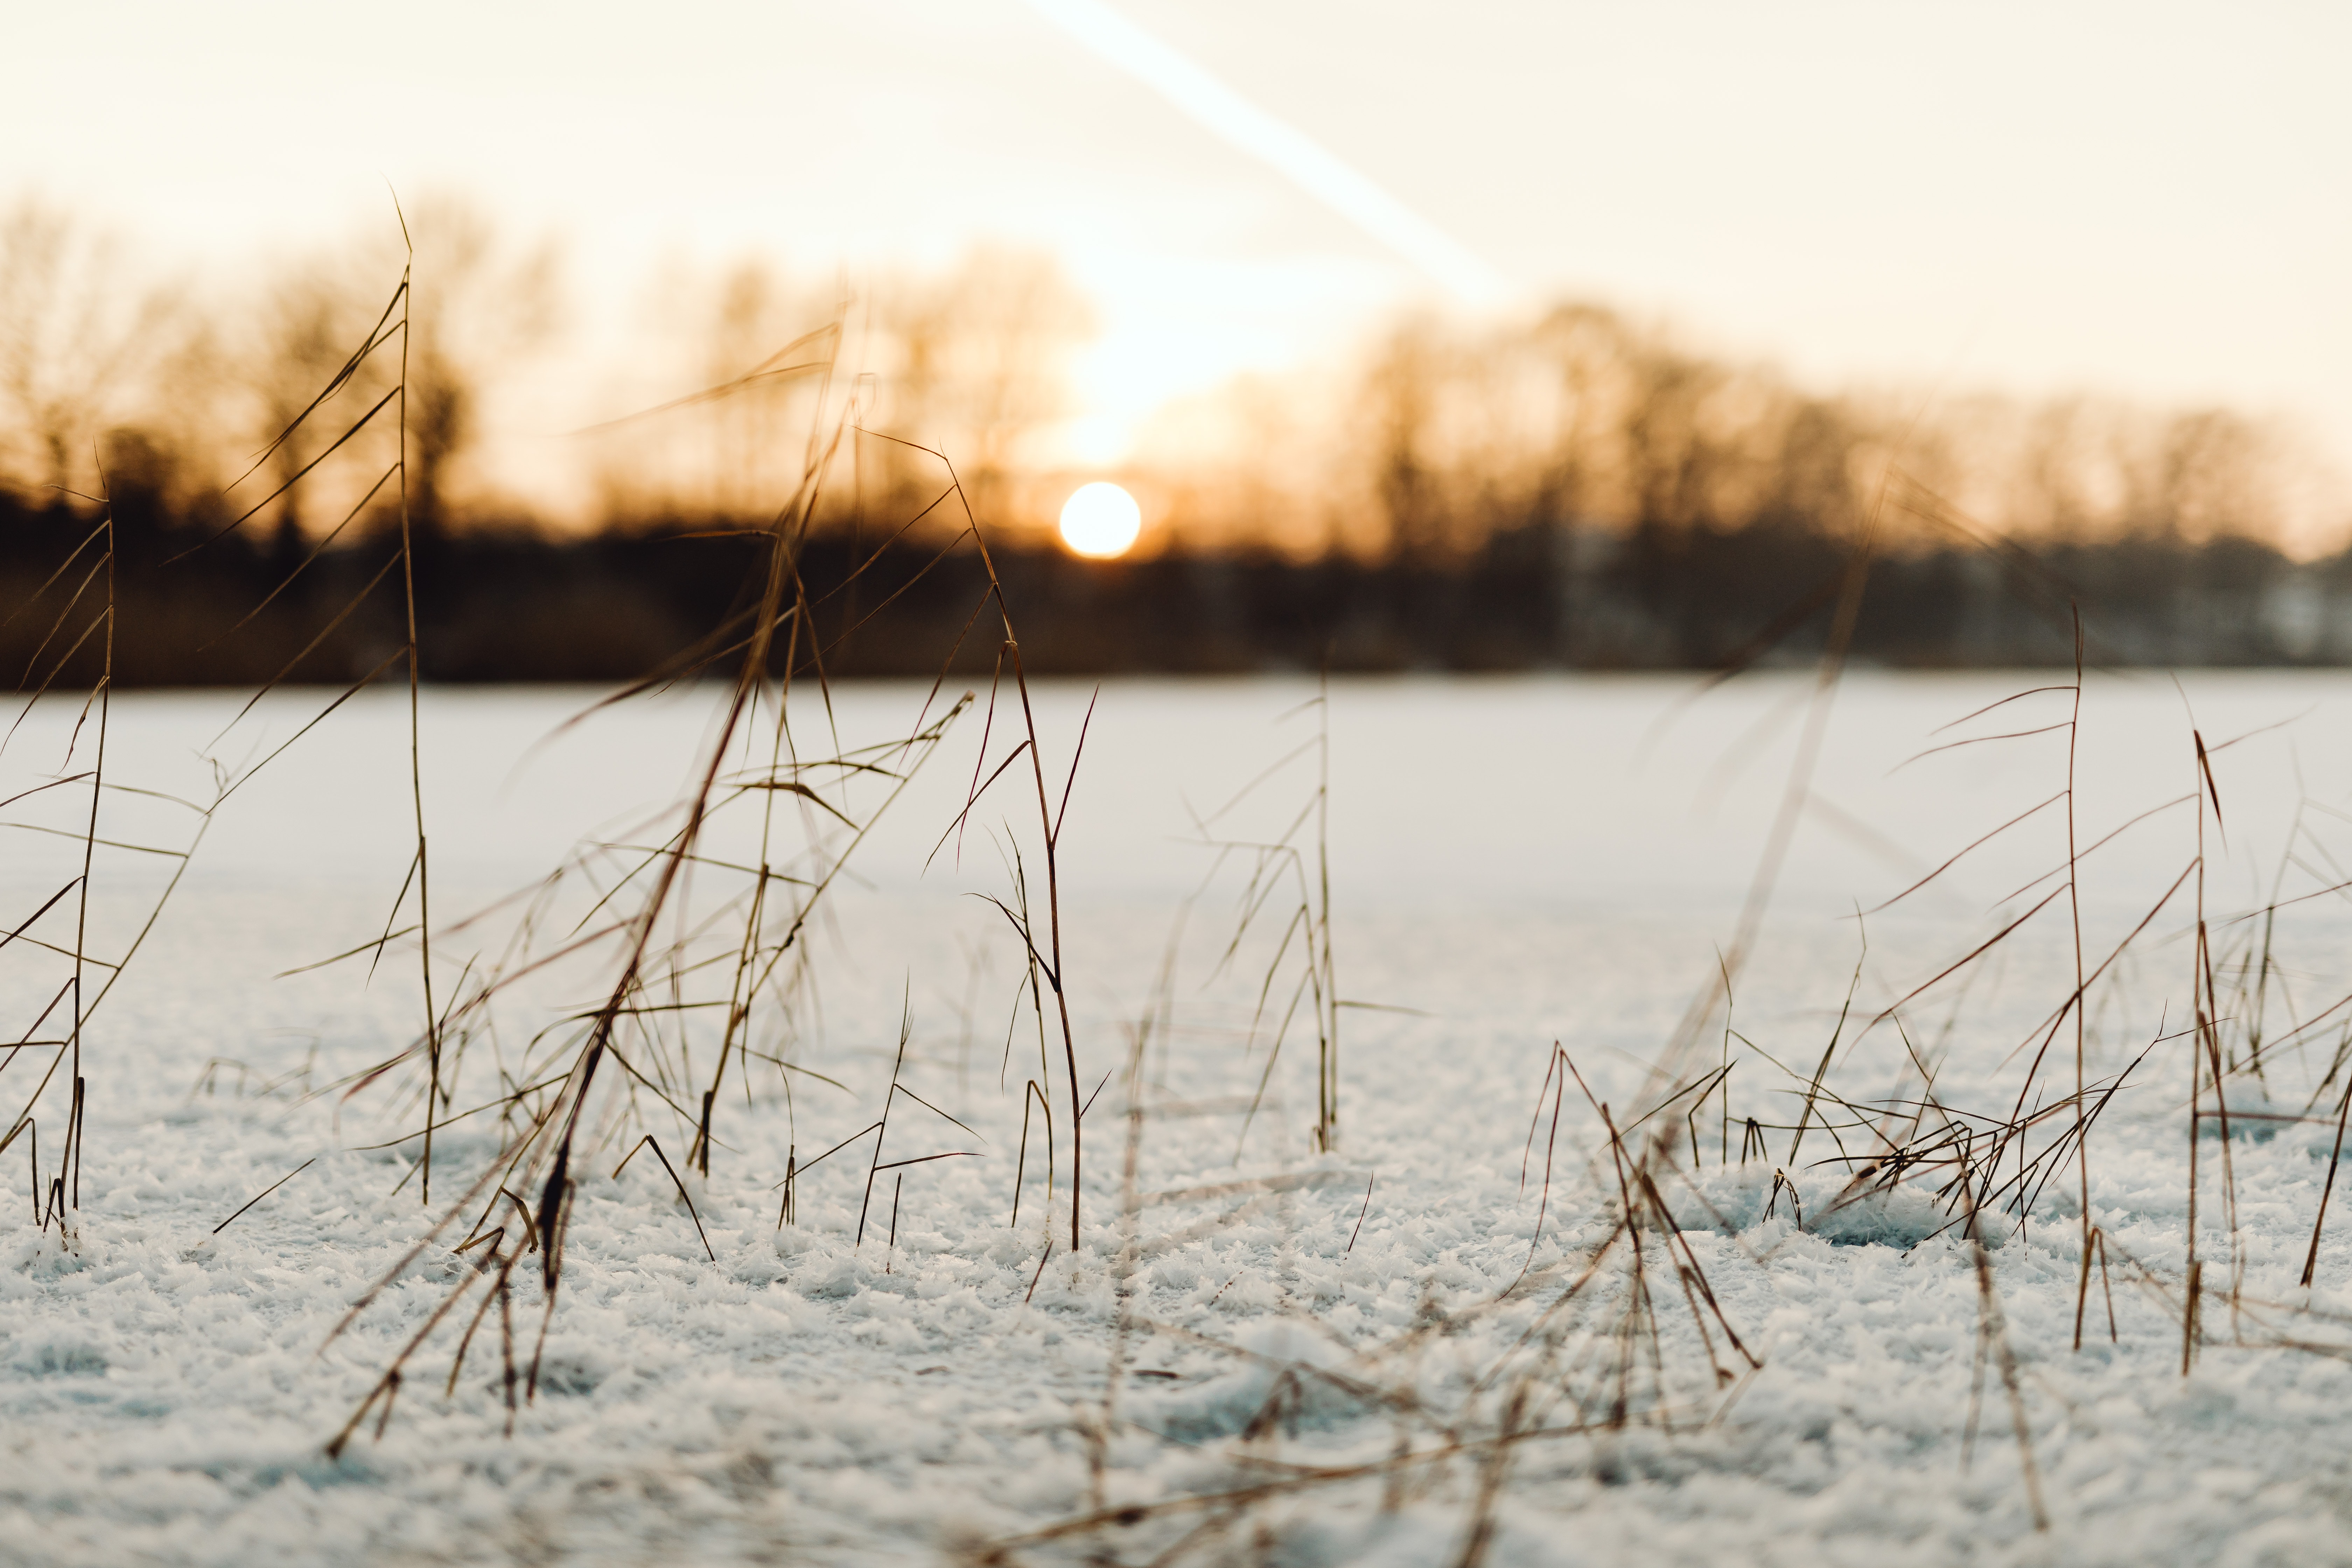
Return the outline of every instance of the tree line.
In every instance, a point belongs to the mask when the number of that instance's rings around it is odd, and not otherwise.
[[[2352,556],[2294,561],[2278,542],[2333,503],[2279,431],[2228,409],[2153,410],[2112,401],[1816,393],[1603,308],[1576,303],[1502,326],[1405,320],[1349,364],[1235,386],[1167,412],[1116,475],[1146,498],[1152,526],[1132,558],[1084,563],[1052,543],[1051,510],[1076,479],[1050,456],[1089,310],[1047,258],[995,249],[866,290],[796,289],[760,259],[663,283],[668,358],[614,387],[614,416],[547,444],[567,472],[542,494],[485,460],[486,435],[562,338],[562,268],[554,247],[514,243],[462,202],[427,202],[406,216],[416,279],[399,428],[297,419],[324,386],[356,416],[394,393],[379,363],[339,384],[394,259],[378,237],[290,260],[236,297],[140,282],[121,251],[61,209],[28,199],[0,218],[0,656],[13,680],[94,679],[97,655],[58,618],[94,519],[116,529],[117,679],[127,685],[351,679],[401,642],[391,594],[372,595],[404,495],[415,538],[425,674],[442,680],[608,680],[697,667],[692,629],[724,621],[743,542],[809,466],[812,440],[846,444],[810,515],[802,569],[814,602],[777,657],[842,676],[928,673],[954,645],[983,575],[969,521],[982,519],[1034,672],[1711,668],[1805,655],[1848,607],[1856,655],[1909,668],[2066,661],[2079,611],[2095,657],[2111,662],[2270,664],[2351,658]]]

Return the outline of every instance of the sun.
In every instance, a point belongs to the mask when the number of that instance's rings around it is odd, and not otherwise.
[[[1069,497],[1060,513],[1059,532],[1066,547],[1076,555],[1091,559],[1111,559],[1123,555],[1133,546],[1139,533],[1141,520],[1139,505],[1127,490],[1113,482],[1097,481],[1083,485]]]

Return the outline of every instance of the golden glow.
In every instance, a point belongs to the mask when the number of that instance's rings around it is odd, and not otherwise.
[[[1120,486],[1106,481],[1094,481],[1080,487],[1068,498],[1060,514],[1059,531],[1064,542],[1075,554],[1090,559],[1111,559],[1124,554],[1135,542],[1140,531],[1140,509],[1132,496]]]

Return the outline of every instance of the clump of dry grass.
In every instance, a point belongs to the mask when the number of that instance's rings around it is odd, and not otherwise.
[[[2038,1530],[2051,1522],[2019,1354],[2002,1300],[1992,1244],[2028,1233],[2053,1187],[2072,1187],[2078,1261],[2072,1344],[2080,1351],[2087,1321],[2120,1340],[2115,1290],[2135,1287],[2179,1326],[2182,1373],[2209,1342],[2352,1356],[2340,1315],[2313,1302],[2249,1290],[2230,1125],[2249,1116],[2232,1085],[2263,1086],[2287,1047],[2334,1034],[2333,1051],[2300,1113],[2258,1112],[2267,1122],[2315,1121],[2334,1137],[2301,1280],[2310,1286],[2352,1104],[2352,994],[2299,1007],[2277,955],[2280,921],[2297,906],[2352,889],[2299,806],[2265,902],[2218,921],[2206,903],[2211,838],[2222,831],[2225,799],[2212,758],[2249,736],[2212,745],[2191,720],[2181,734],[2186,791],[2090,838],[2076,805],[2087,637],[2070,608],[2077,656],[2070,679],[2022,689],[1947,727],[1963,734],[1939,750],[2066,738],[2058,790],[2035,806],[1972,840],[1887,902],[1900,902],[2042,815],[2063,817],[2058,860],[1998,905],[2026,907],[1876,1006],[1858,1009],[1859,963],[1818,1058],[1787,1066],[1734,1026],[1731,1002],[1812,777],[1872,545],[1865,530],[1843,584],[1832,634],[1777,823],[1733,940],[1625,1112],[1591,1093],[1570,1051],[1556,1044],[1547,1057],[1523,1151],[1522,1188],[1535,1211],[1535,1232],[1518,1278],[1496,1295],[1357,1351],[1349,1372],[1290,1363],[1231,1450],[1232,1484],[1124,1506],[1104,1501],[1072,1518],[976,1549],[972,1561],[1217,1562],[1269,1552],[1290,1508],[1376,1493],[1384,1510],[1454,1475],[1465,1514],[1450,1562],[1469,1568],[1489,1555],[1515,1457],[1533,1443],[1595,1443],[1636,1424],[1685,1433],[1723,1420],[1762,1363],[1720,1303],[1685,1231],[1696,1213],[1761,1264],[1698,1184],[1711,1142],[1719,1165],[1769,1166],[1768,1214],[1786,1202],[1790,1233],[1836,1228],[1844,1215],[1904,1190],[1923,1194],[1941,1216],[1911,1244],[1946,1235],[1962,1249],[1976,1284],[1978,1330],[1961,1463],[1970,1463],[1989,1390],[2006,1406],[2027,1512]],[[2186,1047],[2186,1254],[2174,1264],[2137,1257],[2094,1220],[2091,1172],[2102,1119],[2163,1054]],[[2008,1083],[1989,1104],[1942,1087],[1946,1048],[1973,985],[2012,951],[2054,941],[2071,981],[2008,1053]],[[2102,849],[2188,809],[2194,815],[2179,871],[2105,952],[2086,945],[2083,886]],[[1396,1424],[1393,1453],[1371,1462],[1329,1463],[1266,1448],[1301,1386],[1331,1379]],[[2169,919],[2187,940],[2191,1017],[2123,1040],[2112,1070],[2093,1071],[2094,1016],[2143,979]],[[1457,1404],[1440,1410],[1407,1370],[1432,1336],[1516,1312],[1518,1330]],[[1600,1148],[1573,1174],[1582,1237],[1549,1265],[1536,1262],[1555,1206],[1558,1133],[1578,1102]],[[1968,521],[1898,475],[1887,492],[1930,521],[1964,531]],[[2200,1254],[2199,1203],[2219,1189],[2227,1273]],[[1987,732],[2011,702],[2062,701],[2056,719]],[[1281,844],[1261,847],[1244,907],[1252,920],[1265,904],[1263,863],[1286,866]],[[1756,1069],[1783,1079],[1790,1115],[1754,1106]],[[2030,558],[2004,549],[1999,556],[2045,605],[2053,597]],[[1883,1071],[1890,1058],[1906,1082],[1860,1094],[1847,1081]],[[1825,1201],[1800,1198],[1823,1169],[1838,1181]],[[1669,1338],[1660,1318],[1673,1300],[1692,1328]],[[1677,1368],[1669,1343],[1697,1347],[1699,1365]],[[1919,1033],[1922,1012],[1948,1008],[1940,1030]],[[1713,1107],[1717,1137],[1701,1138],[1701,1112]],[[2289,896],[2290,868],[2317,886]],[[1317,913],[1303,909],[1291,930],[1313,931]],[[1123,1303],[1122,1336],[1144,1322]],[[1833,1150],[1807,1161],[1808,1136]]]
[[[1204,890],[1228,862],[1239,861],[1246,870],[1228,940],[1212,978],[1234,963],[1253,932],[1278,921],[1275,947],[1265,962],[1244,1050],[1255,1050],[1277,986],[1288,979],[1289,992],[1265,1046],[1265,1061],[1239,1138],[1245,1141],[1303,1001],[1307,1004],[1317,1045],[1315,1147],[1328,1154],[1339,1148],[1339,1010],[1380,1005],[1344,999],[1339,994],[1330,921],[1331,903],[1328,844],[1329,767],[1329,705],[1328,673],[1314,698],[1276,722],[1310,710],[1316,717],[1317,731],[1269,765],[1216,810],[1193,821],[1199,837],[1214,853],[1203,884]],[[1219,837],[1216,825],[1293,765],[1312,758],[1314,783],[1298,809],[1279,830],[1263,841]]]
[[[99,647],[98,679],[79,700],[63,757],[47,781],[10,796],[9,806],[67,786],[88,789],[88,808],[79,826],[79,870],[0,941],[68,967],[53,997],[8,1051],[2,1071],[26,1050],[56,1052],[0,1142],[2,1151],[21,1135],[37,1150],[37,1113],[55,1085],[68,1094],[61,1162],[44,1196],[37,1152],[34,1156],[37,1212],[44,1226],[54,1218],[67,1236],[79,1201],[89,1079],[84,1070],[85,1037],[91,1018],[152,932],[215,816],[229,798],[294,741],[234,771],[215,761],[213,798],[201,804],[108,779],[106,763],[119,619],[116,523],[110,498],[103,494],[76,498],[96,510],[49,579],[5,617],[46,614],[50,625],[16,687],[26,701],[0,742],[0,752],[89,645]],[[417,662],[415,576],[406,505],[406,353],[412,279],[405,268],[378,318],[337,372],[236,482],[247,480],[296,433],[323,420],[342,426],[310,462],[183,556],[232,533],[341,453],[356,455],[369,432],[396,426],[394,455],[351,510],[317,547],[322,551],[394,483],[399,541],[375,574],[308,647],[252,695],[231,722],[232,729],[398,569],[405,590],[407,639],[376,668],[337,696],[293,738],[298,740],[359,690],[404,659],[411,686],[411,784],[416,812],[416,851],[410,873],[419,900],[418,930],[427,925],[421,763],[416,739]],[[163,857],[173,868],[120,953],[110,959],[94,951],[89,904],[101,851]],[[128,797],[178,807],[194,819],[182,847],[103,837],[102,807]],[[351,397],[388,355],[401,363],[387,390],[354,416]],[[70,943],[34,934],[49,917],[69,908],[74,918]],[[15,819],[5,826],[34,833],[65,835],[58,824]],[[420,944],[429,1025],[432,1016],[429,944]],[[284,587],[283,583],[223,636],[235,636]],[[36,1038],[54,1016],[64,1025],[59,1038]],[[318,557],[315,550],[288,578],[289,582]]]
[[[520,1260],[533,1255],[544,1309],[520,1389],[530,1398],[557,1300],[579,1164],[619,1139],[653,1151],[683,1197],[688,1191],[651,1125],[675,1122],[690,1168],[707,1178],[721,1140],[716,1125],[730,1069],[747,1095],[755,1062],[777,1068],[790,1115],[793,1076],[816,1076],[792,1059],[814,984],[807,935],[856,850],[979,697],[943,698],[943,671],[909,731],[887,742],[810,756],[794,727],[808,685],[830,731],[824,640],[797,563],[833,460],[857,435],[856,401],[830,397],[841,333],[835,325],[793,342],[774,358],[815,379],[814,417],[799,486],[764,530],[735,613],[683,658],[597,705],[627,701],[719,670],[730,671],[721,715],[697,765],[695,787],[625,846],[588,845],[524,896],[514,934],[497,955],[470,963],[444,1006],[404,1050],[338,1086],[345,1094],[415,1079],[425,1108],[424,1163],[434,1128],[473,1116],[492,1119],[501,1147],[386,1280],[448,1233],[482,1257],[386,1368],[330,1447],[338,1451],[373,1412],[380,1430],[411,1362],[478,1283],[484,1287],[457,1358],[497,1300],[503,1357],[515,1363],[510,1298]],[[1084,747],[1084,729],[1055,790],[1047,769],[1008,605],[952,467],[940,457],[942,501],[961,509],[966,526],[933,560],[968,544],[987,581],[966,633],[986,614],[1001,633],[973,774],[942,843],[958,836],[1000,779],[1024,774],[1037,809],[1034,851],[1042,874],[1043,910],[1033,906],[1026,854],[1010,838],[1010,896],[991,900],[1022,942],[1024,988],[1039,1035],[1040,1069],[1021,1092],[1044,1113],[1049,1197],[1057,1173],[1056,1120],[1067,1142],[1070,1248],[1081,1245],[1085,1099],[1064,973],[1061,839]],[[778,1224],[793,1221],[797,1187],[822,1161],[872,1137],[858,1241],[883,1174],[892,1176],[888,1253],[894,1252],[898,1200],[912,1169],[971,1151],[886,1158],[900,1098],[961,1128],[894,1072],[878,1118],[807,1161],[789,1157]],[[537,1032],[518,1058],[497,1049],[495,1007],[528,979],[604,966],[598,1000]],[[486,1045],[492,1053],[489,1095],[458,1109],[470,1059]],[[723,823],[739,832],[749,815],[755,858],[734,861],[709,847]],[[1066,1100],[1056,1119],[1047,1020],[1058,1035]],[[698,910],[696,879],[728,889],[711,909]],[[679,403],[682,407],[725,395],[763,371]],[[1010,706],[1009,745],[994,755],[1000,709]],[[356,1302],[338,1333],[373,1305],[382,1284]],[[429,949],[434,932],[388,928],[385,940],[403,935]],[[878,785],[881,800],[861,807],[852,785]],[[566,924],[557,912],[576,896],[587,906]]]

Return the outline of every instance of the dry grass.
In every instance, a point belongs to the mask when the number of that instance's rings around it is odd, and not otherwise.
[[[1316,1185],[1362,1185],[1351,1251],[1380,1173],[1330,1162],[1341,1147],[1341,1011],[1333,939],[1327,689],[1304,709],[1316,731],[1196,826],[1211,865],[1203,889],[1230,888],[1230,927],[1209,977],[1254,976],[1244,1058],[1255,1087],[1231,1104],[1180,1106],[1150,1079],[1180,1032],[1181,912],[1158,986],[1100,1081],[1083,1067],[1066,972],[1064,829],[1085,751],[1049,761],[988,541],[950,463],[939,487],[988,582],[961,634],[997,646],[987,692],[950,695],[944,669],[901,734],[877,744],[844,746],[832,715],[818,609],[796,567],[832,469],[862,437],[837,323],[793,342],[749,375],[649,412],[656,417],[788,374],[809,384],[813,409],[797,485],[756,535],[760,547],[730,614],[673,664],[598,706],[637,700],[701,680],[719,697],[690,789],[628,835],[583,846],[512,899],[462,921],[435,923],[421,739],[415,550],[407,513],[405,270],[378,321],[279,441],[313,420],[338,429],[311,468],[337,454],[373,463],[372,439],[399,443],[367,496],[397,504],[399,530],[377,572],[343,616],[397,576],[407,640],[333,697],[286,746],[404,660],[410,694],[406,763],[415,841],[405,876],[376,940],[325,963],[413,949],[423,1012],[397,1053],[312,1092],[371,1096],[415,1121],[413,1175],[433,1220],[337,1332],[375,1310],[386,1287],[430,1248],[467,1258],[423,1323],[401,1343],[327,1447],[378,1432],[427,1356],[448,1355],[445,1392],[494,1331],[508,1424],[535,1396],[558,1306],[580,1171],[619,1152],[614,1178],[649,1150],[714,1265],[693,1184],[717,1179],[735,1117],[787,1117],[778,1226],[795,1224],[807,1173],[838,1153],[867,1158],[855,1244],[881,1231],[885,1270],[896,1268],[901,1201],[941,1161],[984,1157],[977,1148],[908,1154],[892,1139],[909,1116],[978,1140],[904,1076],[908,1014],[877,1116],[803,1162],[797,1082],[842,1086],[797,1060],[813,1027],[819,976],[809,939],[876,825],[936,754],[977,719],[973,769],[934,854],[959,853],[982,805],[1001,785],[1020,798],[990,917],[1013,934],[1021,952],[999,1088],[1022,1102],[1011,1221],[1018,1226],[1034,1136],[1045,1156],[1039,1257],[1031,1291],[1059,1248],[1086,1252],[1081,1211],[1092,1101],[1116,1076],[1123,1126],[1115,1247],[1106,1266],[1117,1305],[1104,1391],[1080,1433],[1090,1455],[1090,1506],[1075,1517],[974,1550],[988,1563],[1086,1553],[1092,1561],[1218,1562],[1266,1542],[1282,1509],[1344,1492],[1392,1510],[1451,1486],[1463,1503],[1458,1568],[1487,1558],[1516,1465],[1532,1445],[1602,1444],[1635,1427],[1685,1435],[1724,1421],[1764,1363],[1707,1275],[1693,1229],[1720,1230],[1757,1254],[1703,1190],[1710,1142],[1719,1167],[1757,1163],[1798,1232],[1902,1192],[1924,1195],[1967,1256],[1977,1287],[1975,1377],[1963,1452],[1973,1457],[1979,1402],[1997,1377],[2030,1513],[2047,1526],[2028,1409],[1990,1244],[2033,1223],[2044,1194],[2072,1184],[2080,1251],[2073,1346],[2079,1352],[2095,1278],[2111,1341],[2116,1285],[2138,1289],[2179,1325],[2184,1374],[2216,1338],[2247,1345],[2352,1356],[2347,1324],[2307,1300],[2264,1298],[2250,1289],[2232,1167],[2233,1088],[2269,1084],[2284,1052],[2334,1035],[2333,1054],[2299,1114],[2335,1136],[2301,1285],[2311,1286],[2352,1103],[2352,992],[2316,1006],[2298,1001],[2276,956],[2281,919],[2351,886],[2300,811],[2264,903],[2224,918],[2208,910],[2209,837],[2224,834],[2224,796],[2202,731],[2185,723],[2179,759],[2185,793],[2086,843],[2076,798],[2086,650],[2095,647],[2071,612],[2072,679],[2021,689],[1950,726],[1962,731],[1914,761],[2063,733],[2054,794],[1962,847],[1888,903],[1900,903],[2063,806],[2064,847],[2003,902],[2023,910],[1881,1005],[1859,1005],[1865,970],[1859,958],[1820,1054],[1785,1064],[1734,1024],[1734,998],[1757,947],[1827,731],[1880,533],[1874,511],[1835,581],[1780,629],[1830,616],[1829,641],[1738,924],[1635,1092],[1612,1101],[1556,1042],[1546,1055],[1522,1147],[1533,1233],[1516,1278],[1483,1300],[1446,1304],[1383,1342],[1354,1346],[1348,1371],[1274,1359],[1265,1403],[1229,1445],[1231,1486],[1121,1505],[1109,1498],[1130,1348],[1142,1336],[1261,1355],[1153,1319],[1139,1262]],[[5,1134],[27,1147],[32,1213],[70,1240],[84,1154],[85,1033],[216,815],[283,744],[204,801],[183,847],[107,837],[109,679],[79,702],[66,757],[10,801],[73,808],[70,821],[10,820],[72,847],[79,866],[0,941],[47,970],[50,995],[3,1058],[44,1063]],[[2179,1261],[2137,1258],[2093,1222],[2092,1167],[2101,1121],[2135,1073],[2183,1054],[2189,1226]],[[1317,1041],[1313,1144],[1320,1168],[1151,1193],[1142,1189],[1145,1130],[1156,1114],[1237,1115],[1236,1163],[1303,1016]],[[2071,978],[2011,1052],[1996,1101],[1939,1082],[1969,987],[2012,951],[2055,942]],[[89,533],[31,604],[48,635],[19,687],[47,700],[66,659],[114,630],[112,525],[100,497]],[[2103,953],[2086,945],[2082,894],[2095,856],[2119,837],[2194,815],[2179,875]],[[2168,919],[2187,933],[2190,1013],[2094,1072],[2095,1010],[2161,954]],[[1282,1436],[1308,1389],[1337,1388],[1393,1430],[1386,1458],[1339,1465],[1284,1452]],[[111,958],[92,951],[89,898],[108,856],[139,853],[173,866],[137,935]],[[1981,542],[2032,602],[2054,608],[2046,579],[1899,473],[1878,505]],[[1503,1346],[1455,1394],[1432,1397],[1415,1374],[1439,1339],[1494,1328]],[[1243,800],[1287,786],[1300,795],[1273,834],[1221,837],[1221,822]],[[1160,1210],[1231,1201],[1223,1215],[1154,1233]],[[495,1130],[488,1158],[448,1152],[448,1129]],[[2219,1198],[2221,1254],[2200,1251],[2200,1204]],[[1034,1032],[1035,1071],[1010,1074],[1014,1038]],[[518,1323],[517,1295],[536,1279],[541,1321]],[[301,1172],[298,1167],[220,1223],[222,1229]],[[518,1044],[499,1019],[521,1011],[534,1025]],[[548,985],[586,999],[550,1014]]]

